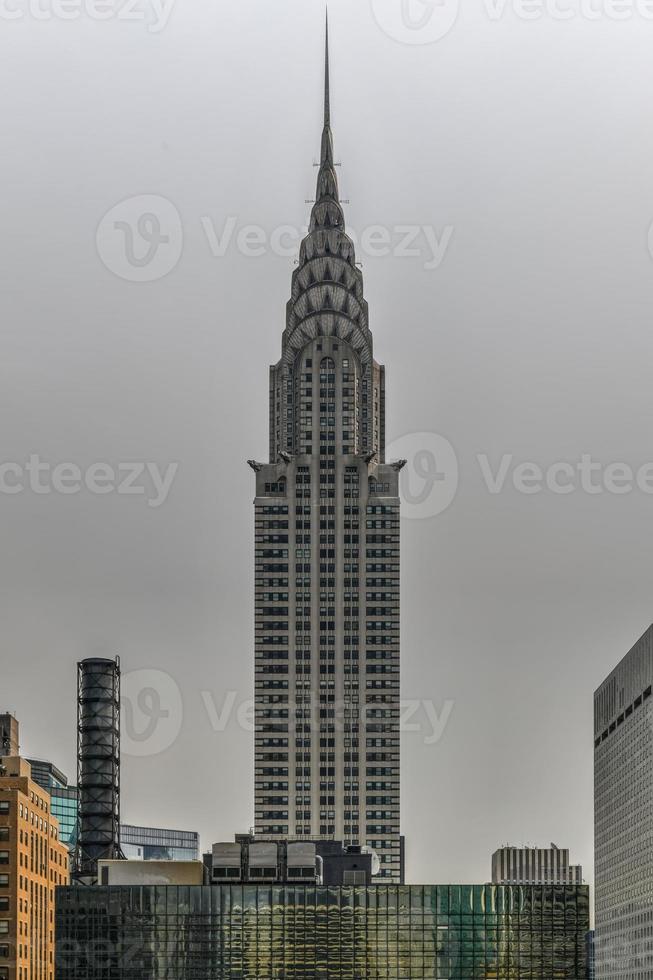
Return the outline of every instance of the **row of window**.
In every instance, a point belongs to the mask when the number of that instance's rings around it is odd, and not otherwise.
[[[366,513],[371,514],[388,515],[396,518],[398,514],[398,507],[395,505],[385,505],[369,504],[366,508]],[[288,505],[262,505],[260,509],[264,515],[289,515],[289,510]],[[344,510],[345,516],[354,515],[358,515],[360,511],[359,505],[345,505]],[[304,506],[299,506],[295,508],[297,514],[303,514],[310,516],[312,508]],[[321,514],[331,513],[335,514],[335,506],[323,506],[319,508]],[[392,520],[391,526],[396,526],[397,522]]]
[[[641,695],[640,695],[627,707],[609,727],[605,729],[601,735],[595,739],[595,749],[604,741],[620,726],[624,723],[625,719],[631,716],[634,710],[638,709],[646,701],[651,697],[652,691],[651,686],[648,686]]]
[[[266,481],[264,485],[264,494],[270,496],[286,496],[287,482],[284,477],[276,481]],[[373,496],[390,496],[390,483],[385,481],[377,481],[371,476],[368,481],[368,493]],[[345,478],[345,487],[344,494],[345,498],[358,497],[360,490],[357,480]],[[310,478],[306,477],[303,481],[298,478],[296,482],[296,496],[302,498],[310,498],[311,494],[310,487],[299,488],[297,484],[310,483]],[[335,440],[335,433],[331,432],[320,433],[320,439],[325,442]],[[320,485],[327,485],[335,482],[330,475],[320,476]],[[333,491],[320,490],[320,497],[335,496]],[[347,456],[352,447],[344,445],[343,450]],[[313,448],[306,446],[308,454]],[[329,447],[331,451],[335,447]]]

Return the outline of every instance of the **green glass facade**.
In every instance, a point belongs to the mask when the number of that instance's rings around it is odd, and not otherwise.
[[[69,851],[73,851],[76,843],[77,831],[78,793],[77,787],[68,785],[68,780],[66,776],[58,767],[48,760],[29,758],[33,780],[42,787],[47,790],[51,798],[51,814],[57,818],[59,825],[59,839],[68,846]]]
[[[60,838],[68,847],[70,851],[74,850],[77,834],[78,794],[76,787],[67,787],[50,789],[51,799],[51,812],[58,819],[60,828]]]
[[[57,977],[63,980],[251,980],[516,980],[586,980],[586,937],[589,927],[589,895],[587,886],[449,886],[278,887],[235,886],[142,886],[57,889],[56,947]]]

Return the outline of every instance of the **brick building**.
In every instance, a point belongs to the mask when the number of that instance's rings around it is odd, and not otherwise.
[[[0,756],[0,980],[54,980],[55,887],[69,883],[68,848],[59,840],[59,824],[50,811],[50,795],[32,779],[30,763],[18,756]]]

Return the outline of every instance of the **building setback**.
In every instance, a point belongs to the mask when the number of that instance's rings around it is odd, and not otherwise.
[[[583,884],[582,866],[578,865],[571,865],[569,861],[569,849],[560,849],[553,843],[550,848],[511,847],[507,846],[499,849],[492,855],[492,883],[500,884]]]
[[[646,632],[598,689],[594,697],[595,852],[595,906],[596,924],[595,947],[596,973],[598,980],[647,980],[653,975],[653,697],[653,625]]]
[[[385,462],[385,370],[375,360],[362,279],[340,202],[332,144],[327,33],[324,120],[316,198],[293,278],[280,361],[270,369],[269,464],[248,461],[256,473],[255,531],[255,833],[267,837],[330,837],[351,845],[370,845],[380,857],[382,879],[399,882],[401,874],[399,797],[399,472],[403,462]]]
[[[352,980],[417,980],[495,978],[586,980],[586,937],[589,926],[589,896],[587,886],[426,886],[312,887],[250,886],[61,888],[57,904],[57,969],[66,980],[153,980],[160,977],[259,980]]]

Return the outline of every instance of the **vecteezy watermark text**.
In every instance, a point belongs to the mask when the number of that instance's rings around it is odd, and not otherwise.
[[[78,494],[83,491],[96,495],[116,494],[141,496],[145,498],[149,507],[158,508],[167,500],[178,469],[178,463],[170,463],[163,467],[153,461],[136,461],[113,464],[106,462],[94,462],[84,469],[73,462],[60,462],[53,464],[44,460],[37,454],[31,454],[25,462],[9,461],[0,461],[0,495],[15,495],[26,491],[39,495],[59,494],[66,495]]]
[[[550,21],[560,23],[575,21],[595,22],[599,21],[626,22],[638,19],[645,22],[653,22],[653,0],[484,0],[478,7],[490,23],[498,23],[510,17],[526,22]],[[392,39],[406,45],[430,45],[446,37],[455,27],[461,8],[460,0],[370,0],[373,17],[383,32]]]
[[[471,471],[480,479],[483,490],[493,496],[511,492],[526,496],[546,495],[565,496],[573,494],[624,496],[637,493],[653,496],[653,461],[645,461],[636,466],[623,461],[599,461],[590,454],[582,453],[576,459],[556,460],[546,463],[520,459],[510,452],[495,456],[479,453],[471,458]],[[407,434],[391,442],[386,449],[386,458],[407,460],[400,474],[401,517],[409,520],[425,520],[441,514],[454,502],[458,492],[460,467],[456,451],[447,439],[436,433],[420,432]]]
[[[121,689],[122,749],[124,755],[139,757],[158,755],[168,750],[177,740],[182,730],[185,715],[182,694],[177,680],[165,671],[155,668],[143,668],[123,674]],[[322,706],[315,695],[309,708],[305,699],[300,705],[290,696],[283,703],[259,704],[252,698],[243,699],[235,689],[216,693],[205,689],[190,695],[194,719],[203,717],[213,733],[220,734],[236,728],[248,733],[255,733],[257,711],[280,710],[290,733],[301,714],[302,731],[321,732],[320,710]],[[399,732],[421,736],[424,745],[434,746],[440,743],[451,722],[455,706],[454,700],[444,700],[440,705],[426,698],[404,699],[398,703],[395,717]],[[353,718],[365,731],[367,722],[374,723],[379,705],[354,702],[346,699],[336,699],[328,705],[333,732],[346,732]]]
[[[397,258],[417,258],[422,260],[424,270],[435,270],[442,264],[454,233],[454,226],[445,226],[441,231],[430,225],[399,224],[389,227],[377,224],[365,227],[359,235],[354,228],[348,228],[346,234],[363,257],[374,258],[390,256]],[[239,253],[249,257],[260,257],[268,253],[287,258],[295,256],[302,240],[308,233],[308,226],[300,227],[281,225],[270,232],[258,225],[239,225],[237,217],[230,214],[224,221],[221,228],[207,215],[200,220],[211,251],[215,257],[224,257],[234,244]]]
[[[611,462],[607,464],[594,460],[590,454],[583,454],[577,462],[558,461],[545,466],[529,461],[515,462],[513,454],[504,454],[498,462],[493,464],[487,455],[479,454],[477,460],[486,487],[491,494],[499,494],[506,488],[509,478],[515,491],[522,494],[533,495],[546,491],[558,495],[565,495],[581,492],[591,495],[609,494],[618,495],[630,494],[636,490],[653,496],[653,462],[647,462],[636,468],[624,462]]]
[[[445,700],[440,708],[432,700],[423,699],[402,699],[399,704],[398,727],[400,732],[421,734],[425,745],[431,746],[440,742],[451,719],[455,704],[453,700]],[[226,731],[234,718],[240,730],[254,733],[257,705],[254,699],[239,701],[237,691],[227,691],[219,704],[212,692],[203,690],[201,696],[212,730],[217,733]],[[353,717],[352,710],[358,718],[373,720],[374,712],[379,709],[377,704],[365,704],[361,706],[344,699],[336,699],[328,705],[334,732],[346,731],[346,723]],[[302,724],[315,734],[321,733],[319,711],[321,705],[314,703],[312,711],[302,717]],[[259,711],[270,710],[270,705],[259,705]],[[291,704],[291,713],[297,710],[297,706]]]
[[[180,213],[174,204],[162,195],[146,194],[128,198],[111,207],[101,219],[96,231],[96,246],[98,254],[105,267],[121,278],[133,282],[151,282],[162,279],[176,267],[182,255],[185,233]],[[389,257],[418,261],[427,272],[439,269],[448,253],[454,234],[454,226],[446,225],[441,228],[425,224],[398,224],[391,226],[376,224],[360,230],[348,228],[346,233],[334,228],[319,233],[329,237],[329,245],[335,252],[342,246],[349,248],[353,245],[359,259]],[[257,224],[244,223],[234,214],[218,220],[209,215],[199,217],[200,228],[210,253],[215,259],[222,259],[232,250],[247,258],[259,258],[269,253],[287,259],[297,258],[302,240],[309,234],[308,226],[281,225],[269,230]]]
[[[13,21],[34,20],[39,22],[60,21],[75,21],[83,19],[102,22],[112,20],[123,22],[137,22],[144,23],[151,34],[158,34],[166,27],[172,11],[174,0],[0,0],[0,21]]]

